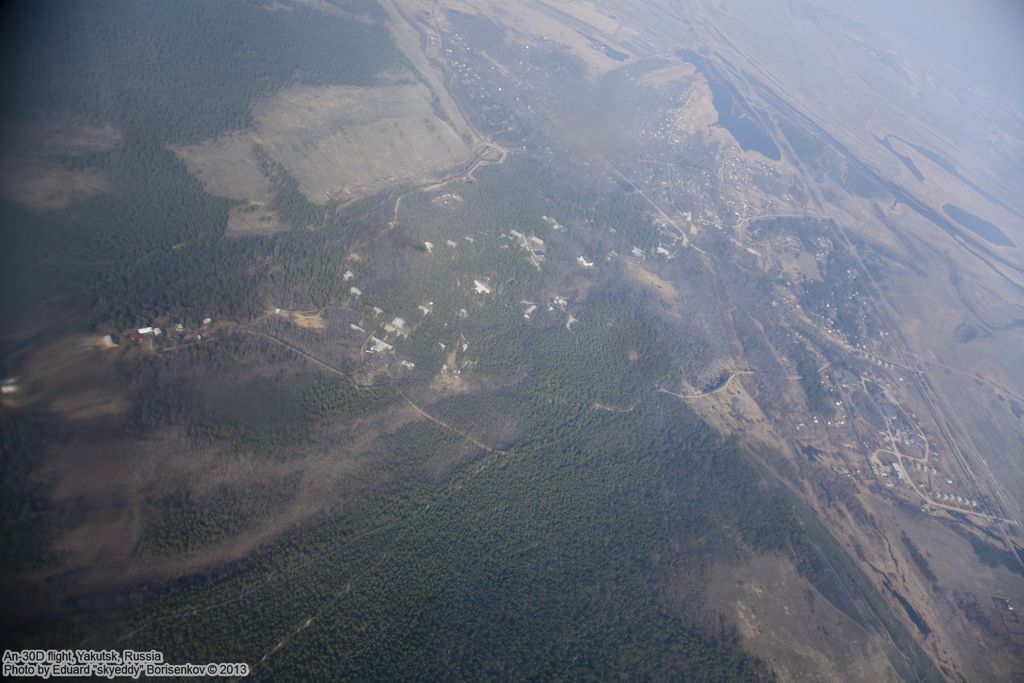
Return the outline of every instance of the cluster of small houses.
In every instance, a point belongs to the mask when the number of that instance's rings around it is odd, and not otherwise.
[[[406,321],[398,316],[381,326],[385,333],[383,340],[371,333],[363,347],[364,353],[385,353],[394,351],[394,345],[390,343],[388,335],[407,336]],[[547,257],[547,247],[545,241],[533,234],[527,235],[516,230],[509,230],[510,234],[530,256],[532,262],[538,267]],[[484,279],[473,279],[473,287],[476,294],[488,295],[492,293],[492,285]],[[567,304],[565,297],[555,296],[547,306],[549,311],[553,311],[556,306],[565,311]],[[538,305],[530,301],[522,301],[526,307],[523,312],[524,319],[530,320],[538,309]],[[565,228],[555,219],[545,215],[542,219],[552,230],[561,231]],[[579,254],[575,260],[580,266],[587,269],[594,268],[596,263]],[[363,297],[363,291],[352,283],[349,287],[349,296],[357,299]],[[433,302],[427,302],[418,306],[421,313],[426,316],[433,310]],[[435,243],[428,241],[423,241],[423,250],[428,254],[433,254],[435,250]],[[346,270],[343,274],[343,280],[347,283],[356,279],[352,270]],[[671,258],[672,253],[660,244],[655,253]],[[367,334],[367,330],[355,323],[350,323],[350,329],[361,334]],[[633,255],[639,258],[646,258],[645,252],[636,246],[632,250]],[[567,318],[566,328],[570,329],[577,320],[571,313]],[[447,238],[444,243],[450,248],[457,248],[458,242]],[[372,307],[375,319],[385,311],[377,307]],[[468,316],[468,312],[461,308],[458,312],[459,317],[464,318]],[[475,242],[474,237],[468,235],[463,238],[470,244]],[[410,368],[416,367],[412,362],[402,361],[403,365]],[[149,333],[159,334],[159,328],[152,328]]]
[[[943,493],[932,491],[930,495],[934,499],[949,502],[954,502],[974,508],[978,508],[978,502],[974,500],[965,498],[961,496],[947,493]]]
[[[139,341],[145,337],[159,337],[164,334],[164,330],[156,326],[144,326],[131,331],[130,336],[134,341]],[[176,334],[185,334],[186,330],[182,323],[176,323],[173,329]],[[207,317],[202,320],[202,324],[204,328],[213,323],[212,318]],[[198,340],[202,340],[202,334],[197,335]]]
[[[380,354],[394,351],[394,346],[385,339],[378,338],[375,334],[371,334],[364,344],[362,349],[364,353],[373,353]],[[382,328],[386,334],[407,337],[408,333],[405,320],[400,317],[394,317],[391,321],[383,324]],[[425,316],[431,312],[433,307],[433,301],[418,305],[419,310]],[[350,329],[361,334],[367,334],[367,330],[356,323],[349,323]],[[354,298],[360,298],[363,293],[358,287],[350,286],[349,293]],[[347,282],[351,281],[356,277],[350,269],[343,274],[343,280]],[[408,369],[414,369],[416,364],[402,359],[401,364]],[[372,311],[375,318],[384,313],[383,309],[373,306]],[[432,252],[433,245],[428,242],[424,244],[428,252]]]
[[[395,317],[379,326],[384,332],[381,339],[376,333],[370,333],[360,324],[350,321],[349,326],[351,330],[363,335],[369,335],[362,347],[362,353],[379,354],[394,352],[395,348],[391,342],[394,337],[408,337],[409,333],[406,320],[400,317]],[[521,240],[525,246],[531,243],[535,246],[531,252],[534,257],[542,259],[545,253],[543,241],[534,236],[528,237],[514,230],[512,234]],[[493,294],[492,285],[485,279],[473,279],[473,289],[477,294],[486,295]],[[554,311],[556,307],[566,311],[568,300],[564,297],[556,294],[547,305],[548,311]],[[538,309],[538,304],[525,300],[521,303],[526,306],[523,313],[525,319],[530,320]],[[434,301],[428,301],[418,305],[418,309],[424,317],[433,312]],[[349,288],[349,294],[354,299],[360,299],[364,292],[353,284]],[[354,271],[346,270],[343,274],[343,281],[347,283],[353,281],[356,277]],[[372,310],[373,318],[377,318],[384,313],[383,309],[373,305]],[[593,267],[594,263],[581,256],[578,260],[584,267]],[[577,319],[569,313],[565,328],[570,329]],[[428,253],[433,253],[434,243],[424,242],[424,250]],[[411,370],[416,364],[402,359],[401,364]],[[457,312],[458,317],[465,318],[470,314],[463,308]],[[447,240],[448,246],[453,247],[458,246],[454,241]],[[558,223],[544,217],[550,222],[554,222],[556,229],[562,229]],[[438,341],[443,351],[446,345]],[[467,236],[466,240],[472,242],[474,238]]]
[[[534,234],[527,235],[516,230],[510,230],[508,234],[518,240],[521,247],[529,253],[534,264],[538,268],[544,261],[547,255],[545,242]],[[655,247],[654,253],[667,259],[672,259],[674,255],[673,248],[678,249],[679,240],[675,235],[671,235],[671,244],[667,245],[660,243]],[[585,255],[577,255],[576,260],[577,264],[584,268],[590,269],[595,267],[595,262],[590,260]],[[554,219],[545,215],[541,218],[554,230],[561,231],[565,228]],[[648,254],[640,247],[632,246],[630,252],[633,256],[642,260],[646,260]],[[618,256],[618,253],[613,250],[606,255],[605,260],[609,261]],[[664,221],[655,220],[665,235],[664,226],[659,225]],[[683,246],[688,245],[684,235],[682,239]]]
[[[955,494],[924,490],[933,500],[959,504],[973,508],[977,508],[979,504],[975,499]],[[888,466],[896,480],[910,481],[910,476],[899,462],[893,460]],[[871,465],[875,475],[881,478],[885,478],[890,475],[883,466]],[[919,463],[913,463],[916,469],[923,471],[929,468]],[[953,479],[945,478],[946,485],[953,485]],[[938,471],[934,468],[930,468],[931,474],[936,475]]]
[[[543,240],[535,235],[528,236],[516,230],[510,230],[510,234],[519,241],[521,246],[530,254],[534,265],[539,268],[539,264],[544,262],[546,255],[546,246]]]

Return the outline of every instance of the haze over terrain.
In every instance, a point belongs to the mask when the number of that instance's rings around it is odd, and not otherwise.
[[[3,648],[159,649],[168,662],[246,662],[257,680],[1020,680],[1024,667],[1024,171],[1024,9],[1009,0],[886,3],[845,0],[217,0],[53,0],[5,5],[0,73],[0,305]]]

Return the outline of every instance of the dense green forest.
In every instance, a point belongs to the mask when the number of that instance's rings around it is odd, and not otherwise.
[[[639,294],[613,280],[592,295],[576,336],[559,326],[531,333],[524,380],[513,386],[444,400],[430,408],[435,414],[503,449],[504,453],[482,453],[436,423],[420,421],[381,436],[376,447],[378,465],[387,482],[355,508],[313,520],[243,562],[128,596],[95,595],[58,628],[41,623],[25,635],[34,643],[92,638],[104,643],[138,628],[124,646],[160,642],[171,661],[221,657],[257,664],[258,679],[510,678],[521,679],[640,677],[740,681],[772,678],[764,665],[742,651],[738,637],[728,626],[710,630],[696,618],[704,608],[666,599],[669,588],[698,596],[708,571],[721,562],[740,561],[751,552],[787,554],[830,601],[872,629],[876,618],[848,594],[855,568],[834,569],[839,557],[822,529],[811,529],[782,487],[768,484],[736,442],[721,437],[673,398],[648,390],[680,353]],[[279,452],[278,432],[313,443],[325,438],[319,427],[343,422],[395,399],[391,391],[356,389],[333,375],[300,369],[290,352],[245,335],[158,359],[127,359],[119,375],[131,385],[146,386],[132,417],[143,431],[184,424],[195,439]],[[295,480],[273,486],[223,487],[201,494],[183,490],[151,496],[145,515],[144,551],[157,556],[194,552],[250,528],[292,501]],[[635,400],[629,413],[593,410],[592,400]],[[439,477],[436,464],[468,448],[466,464]],[[254,375],[232,369],[276,366],[282,370]],[[897,622],[882,623],[907,648]],[[635,347],[647,361],[628,362],[627,349]],[[283,426],[281,418],[299,420],[300,431]]]
[[[807,398],[809,407],[815,412],[824,416],[831,416],[835,413],[834,400],[818,369],[818,361],[803,341],[797,341],[790,346],[788,355],[794,363],[799,379],[799,383]]]
[[[52,561],[52,553],[48,543],[63,511],[54,509],[47,496],[48,482],[40,473],[44,465],[40,453],[48,439],[60,438],[60,433],[55,433],[53,417],[34,411],[13,412],[0,407],[0,478],[0,544],[5,549],[0,564],[0,577],[8,577]]]
[[[652,397],[631,417],[555,406],[517,419],[568,424],[554,431],[532,423],[526,432],[552,434],[547,444],[514,443],[508,457],[488,456],[441,488],[428,478],[408,482],[398,497],[380,501],[387,514],[338,519],[296,535],[259,558],[244,573],[228,572],[152,597],[140,605],[139,623],[161,614],[127,643],[161,642],[169,658],[226,656],[254,662],[309,617],[315,618],[294,642],[258,668],[256,677],[295,680],[315,678],[384,680],[447,677],[558,678],[573,673],[600,680],[619,673],[660,678],[681,675],[708,680],[746,680],[769,677],[765,668],[740,650],[737,637],[728,630],[707,634],[689,624],[691,615],[670,607],[659,595],[659,576],[699,584],[704,566],[749,544],[762,551],[785,550],[800,539],[800,528],[784,500],[764,490],[744,456],[689,415]],[[196,505],[181,496],[158,499],[148,543],[165,552],[186,550],[238,527],[246,519],[236,513],[239,492],[221,492]],[[428,423],[389,438],[406,474],[426,451],[453,448],[452,435]],[[176,617],[185,607],[191,612],[187,634]],[[232,594],[227,606],[213,608]],[[79,626],[99,629],[94,621]]]
[[[0,200],[2,283],[6,291],[21,291],[24,296],[5,299],[0,319],[8,324],[42,305],[68,303],[80,311],[91,311],[86,324],[112,320],[121,325],[141,323],[160,313],[244,315],[255,310],[254,290],[244,272],[253,265],[252,244],[221,243],[231,202],[208,195],[165,144],[193,142],[250,125],[252,102],[290,84],[368,83],[383,70],[407,65],[381,24],[382,10],[371,2],[341,3],[350,11],[378,21],[359,21],[302,8],[274,12],[254,2],[128,2],[121,0],[81,3],[57,1],[24,4],[10,10],[0,80],[0,113],[6,122],[37,120],[77,124],[113,125],[122,138],[110,151],[74,153],[50,160],[71,168],[101,171],[113,189],[63,209],[34,209]],[[275,207],[286,222],[299,227],[323,224],[325,210],[312,205],[295,189],[295,181],[279,168],[270,176],[278,192]]]
[[[817,313],[843,333],[849,343],[856,346],[864,341],[862,320],[865,316],[863,302],[868,294],[865,284],[853,259],[843,250],[833,250],[826,255],[822,275],[823,279],[819,281],[808,280],[804,282],[802,300],[808,309]]]
[[[287,479],[269,484],[260,484],[232,487],[222,484],[213,492],[203,495],[196,494],[190,489],[152,498],[144,515],[146,523],[141,538],[142,551],[149,555],[178,557],[227,539],[258,526],[276,513],[293,498],[300,475],[294,475]]]
[[[299,7],[274,12],[261,3],[238,0],[161,2],[157,0],[101,0],[85,3],[62,0],[49,0],[12,9],[10,21],[19,31],[6,33],[0,96],[6,117],[60,116],[114,126],[150,141],[185,143],[249,125],[252,101],[291,83],[321,84],[370,82],[381,70],[407,64],[379,22],[365,22]],[[381,10],[370,3],[360,3],[362,11],[379,19]]]
[[[320,227],[326,222],[328,209],[315,205],[301,192],[296,181],[282,164],[271,156],[260,145],[254,145],[254,152],[264,176],[270,180],[274,196],[271,205],[283,222],[295,227]]]
[[[97,195],[64,210],[50,211],[27,208],[9,201],[0,202],[0,220],[4,225],[3,279],[5,287],[23,292],[22,298],[5,298],[7,320],[34,307],[71,297],[94,323],[111,319],[129,322],[202,298],[195,289],[219,292],[217,302],[230,310],[239,310],[245,289],[221,261],[224,249],[217,245],[226,224],[229,202],[206,194],[181,161],[154,140],[131,140],[113,150],[90,155],[89,165],[110,173],[118,188],[114,193]],[[174,250],[175,245],[186,245],[185,250]],[[155,295],[163,300],[145,301]]]
[[[134,436],[143,437],[165,427],[180,427],[199,445],[214,445],[231,450],[280,458],[312,441],[320,424],[341,424],[398,400],[396,392],[387,385],[362,387],[345,378],[296,365],[294,354],[253,335],[235,335],[219,340],[216,344],[187,347],[174,356],[152,357],[125,356],[119,360],[116,370],[122,390],[132,394],[132,407],[125,419],[124,431]]]
[[[263,550],[244,563],[125,598],[97,594],[92,608],[64,622],[58,633],[45,626],[32,642],[94,637],[103,642],[140,627],[124,646],[160,642],[170,660],[223,657],[258,663],[255,678],[297,680],[320,678],[373,680],[459,678],[549,679],[570,676],[596,680],[619,676],[739,681],[772,678],[763,665],[741,651],[736,634],[727,627],[709,630],[694,621],[702,606],[667,601],[664,591],[685,586],[697,592],[714,564],[739,560],[752,551],[785,553],[836,605],[870,627],[872,616],[847,595],[850,576],[837,574],[825,532],[807,525],[781,487],[768,485],[736,443],[720,437],[674,399],[648,393],[629,414],[584,409],[581,396],[555,400],[525,386],[521,392],[501,390],[439,409],[466,429],[483,429],[501,414],[521,428],[503,444],[505,454],[478,454],[449,478],[438,480],[426,462],[463,445],[460,438],[432,423],[413,423],[384,438],[382,462],[397,479],[357,511],[324,519]],[[199,499],[183,492],[152,500],[145,545],[158,554],[187,552],[245,528],[287,501],[292,489],[285,485],[272,491],[222,488]],[[283,638],[288,646],[270,653]]]

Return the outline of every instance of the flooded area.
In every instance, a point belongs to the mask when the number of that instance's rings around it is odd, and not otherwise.
[[[709,79],[709,85],[712,91],[713,103],[719,116],[719,125],[730,132],[744,151],[755,151],[772,160],[779,160],[781,156],[778,148],[769,135],[752,120],[741,115],[737,115],[734,110],[732,94],[728,87]]]
[[[1006,247],[1013,247],[1017,246],[998,226],[960,207],[947,203],[942,206],[944,213],[966,229],[995,245]]]
[[[752,116],[748,116],[743,110],[750,110],[728,85],[717,79],[714,71],[699,54],[689,51],[680,51],[680,57],[695,65],[706,79],[711,89],[713,104],[719,116],[718,125],[724,128],[733,136],[744,151],[755,151],[772,160],[781,160],[781,152],[768,133],[761,128]]]
[[[898,158],[906,166],[919,182],[924,181],[924,175],[910,157],[896,150],[892,144],[893,140],[898,141],[937,166],[975,191],[989,201],[1011,212],[1016,216],[1024,218],[1019,211],[983,188],[962,174],[950,160],[934,151],[922,145],[910,141],[893,134],[889,134],[882,138],[875,139]]]

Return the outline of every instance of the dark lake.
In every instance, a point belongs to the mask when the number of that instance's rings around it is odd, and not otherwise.
[[[900,140],[939,166],[952,175],[959,178],[963,179],[963,177],[956,168],[954,164],[939,154],[925,147],[896,137]]]
[[[760,153],[769,159],[777,160],[781,159],[780,151],[769,135],[752,120],[742,115],[737,115],[734,110],[732,93],[727,87],[709,78],[708,82],[712,92],[713,102],[719,117],[719,124],[731,133],[744,151],[752,150]]]
[[[1001,230],[994,224],[960,207],[947,203],[942,207],[945,214],[967,229],[991,243],[999,246],[1010,247],[1016,247],[1015,243]]]
[[[919,181],[923,180],[923,176],[912,160],[896,151],[891,144],[890,139],[898,140],[937,165],[945,171],[964,183],[990,201],[1010,211],[1019,217],[1024,218],[1019,211],[994,196],[962,174],[951,161],[934,151],[922,145],[914,143],[891,134],[877,140],[902,161],[911,171]]]
[[[718,124],[729,132],[736,140],[744,151],[753,150],[772,160],[779,160],[781,156],[780,150],[769,135],[750,117],[741,112],[746,104],[738,99],[728,86],[716,79],[712,67],[697,53],[687,50],[681,50],[677,53],[685,60],[697,67],[707,80],[712,93],[713,103],[719,118]]]
[[[890,141],[890,136],[886,136],[885,138],[877,140],[887,148],[889,152],[896,156],[912,174],[918,182],[924,182],[924,175],[918,168],[912,159],[894,149]]]

